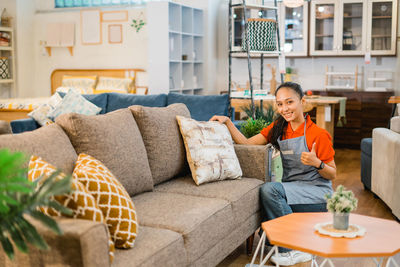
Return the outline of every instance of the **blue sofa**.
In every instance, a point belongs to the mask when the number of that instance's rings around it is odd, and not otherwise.
[[[132,105],[140,105],[152,107],[163,107],[175,103],[184,103],[188,108],[193,119],[200,121],[205,121],[210,119],[214,115],[223,115],[228,116],[229,103],[229,99],[228,95],[187,95],[175,93],[152,95],[140,95],[111,93],[103,93],[105,94],[89,95],[83,95],[87,100],[102,108],[100,114],[107,113],[119,109],[128,107]],[[40,127],[34,119],[29,118],[12,121],[11,126],[13,133],[20,133],[34,130]],[[64,97],[64,94],[59,94],[63,97]]]

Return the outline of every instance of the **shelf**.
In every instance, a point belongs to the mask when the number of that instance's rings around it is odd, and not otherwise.
[[[362,18],[362,16],[344,16],[343,18],[349,19],[356,18]]]
[[[320,34],[316,34],[315,37],[332,37],[335,35],[328,35]]]
[[[391,38],[391,35],[373,35],[370,37],[375,38]]]
[[[242,4],[232,4],[231,7],[239,7],[253,9],[257,9],[272,10],[276,10],[279,8],[272,6],[258,5],[252,4],[248,4],[244,5]]]
[[[327,72],[326,75],[338,76],[342,76],[346,75],[349,76],[354,76],[355,74],[355,72]]]
[[[0,31],[7,32],[12,32],[13,31],[11,27],[1,27],[0,25]]]
[[[390,88],[382,87],[368,87],[364,89],[366,90],[364,91],[373,92],[384,92],[392,90]]]
[[[15,82],[14,81],[13,79],[0,79],[0,84],[11,83]]]
[[[322,18],[316,17],[317,20],[321,20],[330,19],[334,19],[334,16],[330,17],[328,17]]]
[[[367,79],[369,80],[367,81],[372,81],[379,82],[377,81],[382,82],[390,82],[394,80],[390,78],[375,77],[371,77]]]
[[[393,17],[391,16],[373,16],[372,19],[390,19]]]
[[[174,30],[169,30],[169,33],[176,34],[183,34],[181,32]]]
[[[353,90],[356,88],[353,86],[348,86],[350,87],[344,86],[328,85],[324,87],[327,89],[344,89]]]
[[[11,51],[12,49],[12,47],[2,46],[0,46],[0,51]]]
[[[274,54],[278,55],[282,53],[278,51],[252,51],[254,50],[250,51],[250,54]],[[230,51],[230,53],[247,53],[247,51],[241,50],[232,50],[234,51]]]

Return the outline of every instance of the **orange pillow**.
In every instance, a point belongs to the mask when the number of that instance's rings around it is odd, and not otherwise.
[[[105,223],[104,217],[101,210],[100,210],[94,197],[86,190],[85,186],[73,177],[71,187],[73,191],[71,193],[57,196],[53,198],[62,205],[69,208],[73,211],[72,217],[75,218],[88,220]],[[55,167],[45,161],[41,158],[36,156],[32,156],[29,163],[28,179],[31,181],[35,181],[42,176],[49,177],[52,173],[56,171]],[[60,216],[65,215],[52,208],[42,207],[39,209],[44,213],[51,216]],[[109,244],[111,262],[113,260],[114,254],[114,243],[110,237]],[[61,179],[66,176],[64,173],[60,173],[57,179]]]
[[[84,185],[89,192],[94,196],[101,211],[102,211],[109,229],[111,236],[117,248],[132,248],[138,231],[138,225],[135,207],[129,195],[121,184],[111,172],[107,168],[103,163],[88,155],[81,153],[78,158],[73,174],[73,177]]]

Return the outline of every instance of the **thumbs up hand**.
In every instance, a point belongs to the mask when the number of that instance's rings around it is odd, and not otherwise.
[[[321,161],[316,155],[316,143],[313,143],[311,152],[302,152],[301,157],[301,162],[305,165],[313,166],[317,168],[318,167],[320,166],[321,162]]]

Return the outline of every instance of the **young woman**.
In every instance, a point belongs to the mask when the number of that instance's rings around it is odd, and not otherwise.
[[[323,195],[332,192],[332,181],[336,176],[336,166],[334,160],[334,151],[329,133],[312,122],[309,116],[304,117],[303,110],[305,100],[302,88],[296,83],[287,82],[280,85],[275,92],[277,109],[279,116],[276,120],[258,134],[248,139],[238,130],[228,117],[222,116],[215,116],[210,119],[226,124],[235,142],[241,144],[263,145],[270,143],[281,152],[283,171],[282,183],[274,182],[265,183],[260,190],[260,196],[264,214],[264,220],[269,220],[295,212],[313,212],[326,211],[326,202]],[[271,258],[275,263],[286,266],[311,260],[311,255],[297,251],[279,248],[280,254]]]

